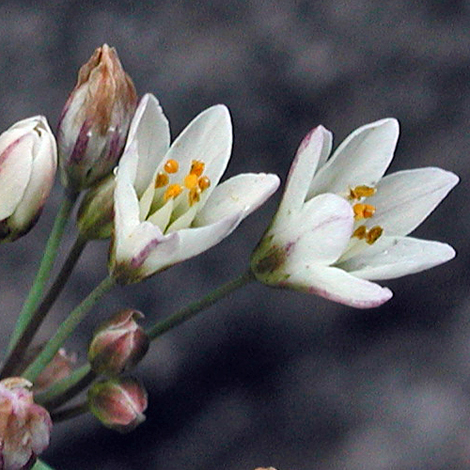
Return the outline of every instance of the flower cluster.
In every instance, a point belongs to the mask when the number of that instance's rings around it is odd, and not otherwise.
[[[104,44],[80,70],[76,85],[66,103],[58,125],[57,141],[43,115],[21,120],[0,135],[0,241],[11,242],[26,234],[36,222],[52,187],[58,160],[65,195],[35,280],[21,311],[0,372],[0,470],[25,470],[31,468],[48,444],[52,422],[68,419],[90,411],[105,427],[127,433],[144,421],[148,398],[143,383],[127,374],[144,358],[152,341],[254,279],[268,285],[313,293],[358,309],[376,307],[390,299],[393,292],[375,282],[421,271],[453,259],[455,250],[445,243],[414,238],[408,235],[427,217],[458,182],[456,174],[433,167],[402,171],[384,176],[393,156],[399,133],[396,119],[385,119],[359,127],[331,155],[332,133],[320,125],[311,131],[300,144],[277,212],[253,253],[246,273],[170,316],[145,328],[143,314],[132,308],[122,309],[98,327],[89,345],[86,363],[79,366],[76,353],[67,354],[62,346],[95,303],[114,286],[136,283],[208,250],[230,235],[248,215],[257,209],[279,188],[280,178],[272,173],[243,173],[221,181],[232,153],[232,123],[228,107],[218,104],[200,112],[172,142],[170,136],[170,126],[159,102],[152,94],[144,94],[138,103],[135,87],[119,61],[116,51]],[[33,338],[61,292],[88,241],[110,238],[108,276],[71,312],[48,341],[37,347],[31,345]],[[56,279],[46,288],[67,222],[77,198],[81,197],[76,224],[77,239]],[[68,402],[87,390],[86,399],[69,406]]]

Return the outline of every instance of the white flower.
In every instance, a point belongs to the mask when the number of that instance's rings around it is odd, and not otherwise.
[[[232,128],[229,113],[226,107],[221,105],[214,106],[199,114],[169,147],[170,136],[168,123],[156,99],[151,95],[146,95],[138,107],[129,132],[128,142],[117,171],[115,195],[115,224],[110,261],[110,269],[113,276],[120,283],[136,282],[172,265],[197,255],[215,245],[231,233],[243,219],[261,205],[279,186],[279,177],[271,174],[242,174],[234,177],[217,186],[230,158],[232,142]]]
[[[27,233],[37,221],[52,187],[55,175],[57,163],[57,152],[55,138],[44,116],[35,116],[17,122],[0,135],[0,240],[7,241],[12,241]]]
[[[395,278],[427,269],[452,259],[456,253],[448,244],[417,239],[407,236],[423,221],[458,182],[458,177],[453,173],[434,167],[402,171],[383,177],[392,159],[399,132],[398,122],[394,119],[384,119],[358,128],[343,142],[327,161],[332,145],[332,134],[321,126],[312,130],[301,143],[290,171],[282,201],[272,223],[252,256],[252,269],[258,279],[265,284],[288,287],[316,294],[341,303],[359,308],[371,308],[382,304],[392,297],[392,291],[371,281]]]

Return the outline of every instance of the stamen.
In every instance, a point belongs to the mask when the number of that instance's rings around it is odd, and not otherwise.
[[[191,206],[196,203],[199,202],[200,198],[201,190],[197,186],[195,187],[190,189],[188,196],[189,205]]]
[[[186,188],[191,190],[192,189],[197,187],[198,183],[198,178],[195,174],[189,173],[184,179],[184,185]]]
[[[161,188],[167,185],[169,181],[169,178],[167,174],[162,172],[159,172],[157,175],[155,182],[155,188]]]
[[[374,244],[381,236],[383,232],[383,228],[379,226],[373,226],[367,233],[366,238],[366,242],[370,245]]]
[[[365,185],[361,185],[354,188],[350,188],[350,193],[349,198],[355,200],[356,200],[373,196],[376,192],[376,188],[370,187]]]
[[[171,198],[175,198],[180,195],[183,190],[182,186],[178,184],[171,184],[167,189],[165,192],[164,197],[164,201],[166,202]]]
[[[355,220],[361,220],[367,218],[371,218],[374,214],[376,209],[374,205],[358,203],[353,206],[354,216]]]
[[[176,160],[172,159],[170,159],[165,163],[164,168],[164,170],[168,173],[173,174],[171,173],[176,173],[179,169],[179,164]]]
[[[352,237],[355,237],[359,239],[360,240],[364,239],[367,235],[367,229],[365,225],[361,225],[353,232]]]
[[[209,188],[211,184],[209,177],[205,176],[202,176],[198,181],[199,188],[203,191]]]
[[[190,174],[197,175],[195,176],[199,177],[203,174],[205,167],[205,163],[202,161],[197,160],[193,160],[191,164]]]

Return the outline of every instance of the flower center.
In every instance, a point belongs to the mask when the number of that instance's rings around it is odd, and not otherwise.
[[[179,171],[179,164],[176,160],[170,159],[165,162],[162,171],[158,172],[155,182],[155,189],[164,188],[163,199],[165,203],[169,200],[176,198],[186,190],[187,194],[187,201],[190,207],[199,202],[201,194],[209,187],[211,183],[209,177],[204,175],[205,163],[199,160],[193,160],[188,173],[182,177],[171,178],[172,174],[176,176]],[[170,179],[175,181],[170,182]]]
[[[373,205],[365,203],[366,199],[376,194],[376,188],[370,187],[365,185],[361,185],[350,189],[347,198],[351,202],[354,214],[354,218],[356,222],[367,219],[371,219],[374,215],[376,211],[376,207]],[[356,227],[352,234],[352,238],[356,238],[359,240],[364,240],[370,245],[374,244],[381,236],[383,232],[383,228],[380,226],[374,226],[370,228],[363,224],[359,225],[356,224]]]

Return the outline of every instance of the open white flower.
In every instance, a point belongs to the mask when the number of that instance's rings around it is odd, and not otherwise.
[[[230,158],[232,142],[232,128],[229,112],[224,105],[213,106],[200,114],[190,123],[169,148],[169,126],[157,101],[152,95],[146,95],[138,108],[129,132],[128,142],[117,171],[115,195],[115,223],[110,262],[111,275],[120,283],[136,282],[172,265],[197,255],[215,245],[231,233],[243,219],[262,204],[279,187],[279,178],[272,174],[240,174],[217,186]]]
[[[434,167],[402,171],[383,177],[392,159],[399,132],[398,122],[394,119],[384,119],[361,127],[348,136],[328,160],[332,145],[332,134],[322,126],[313,129],[302,142],[292,165],[279,209],[266,233],[252,256],[252,271],[261,282],[271,285],[292,288],[316,294],[341,303],[359,308],[371,308],[382,304],[392,297],[392,291],[371,281],[395,278],[427,269],[452,259],[456,252],[447,244],[413,238],[407,236],[423,221],[458,182],[458,177],[453,173]]]

